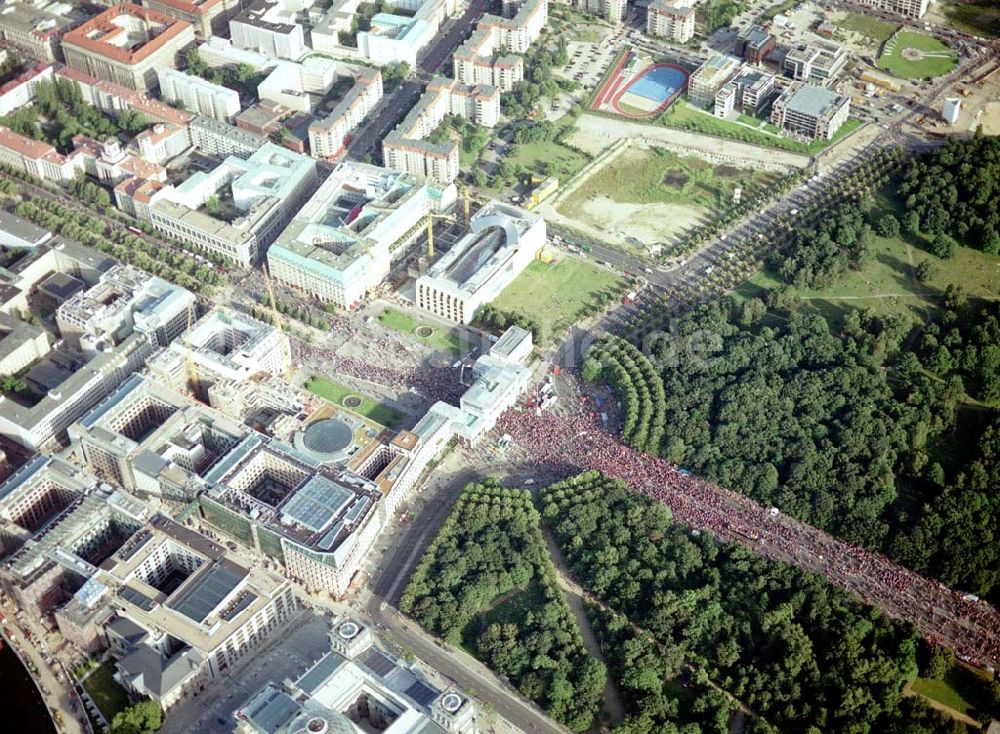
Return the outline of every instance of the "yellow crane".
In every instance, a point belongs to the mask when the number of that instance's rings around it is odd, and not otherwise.
[[[196,307],[194,302],[189,304],[187,318],[187,328],[185,334],[185,358],[188,377],[191,389],[196,399],[200,399],[200,381],[194,359],[191,344],[191,333],[195,319],[195,313]]]
[[[266,265],[262,265],[262,272],[269,297],[274,324],[279,331],[282,337],[283,360],[285,369],[285,377],[286,381],[291,382],[292,377],[290,347],[289,340],[283,328],[281,315],[278,311],[272,283],[268,270]]]

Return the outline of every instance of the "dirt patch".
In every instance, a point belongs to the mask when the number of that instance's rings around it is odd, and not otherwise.
[[[1000,135],[1000,103],[994,102],[988,104],[984,107],[980,122],[980,126],[984,134],[989,135]]]
[[[686,174],[679,172],[670,172],[664,177],[663,181],[665,185],[680,189],[688,182],[689,178]]]
[[[742,174],[742,169],[733,166],[721,165],[716,168],[715,173],[717,176],[722,177],[729,178],[738,176]]]
[[[581,202],[570,200],[570,204],[561,205],[558,213],[567,219],[570,226],[584,230],[605,241],[616,244],[635,247],[635,240],[647,245],[658,242],[670,242],[706,220],[712,214],[707,208],[688,205],[660,203],[644,204],[630,204],[617,202],[606,196],[597,196]]]

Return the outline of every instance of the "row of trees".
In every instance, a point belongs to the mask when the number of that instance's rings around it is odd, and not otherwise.
[[[603,664],[586,654],[580,632],[559,587],[540,531],[538,514],[528,491],[505,489],[492,480],[467,486],[414,572],[401,598],[400,609],[418,621],[424,628],[454,644],[464,644],[493,669],[508,678],[527,697],[538,702],[553,718],[578,732],[591,727],[600,708],[606,676]]]
[[[15,204],[14,210],[17,215],[55,232],[105,253],[116,259],[136,266],[152,274],[160,276],[176,284],[202,294],[209,294],[213,285],[221,281],[221,277],[213,268],[200,264],[189,256],[151,243],[147,240],[128,232],[124,227],[114,227],[92,216],[54,200],[40,198],[34,199],[29,198]]]
[[[582,366],[582,376],[588,383],[600,379],[609,384],[615,391],[621,407],[622,437],[627,445],[656,455],[659,451],[665,422],[666,399],[663,382],[654,366],[640,350],[620,337],[608,336],[592,345]]]
[[[592,471],[544,489],[539,498],[543,520],[550,525],[576,577],[600,602],[636,626],[631,634],[619,621],[615,625],[626,667],[612,654],[612,670],[620,671],[631,714],[625,732],[689,730],[662,695],[661,680],[677,680],[685,661],[760,716],[750,731],[847,732],[921,732],[927,720],[939,731],[947,717],[900,700],[903,684],[917,674],[917,639],[911,630],[890,621],[812,573],[761,558],[739,544],[721,544],[707,533],[695,534],[673,524],[668,507],[629,492],[621,483]],[[641,642],[644,632],[657,642],[657,653]],[[721,715],[715,713],[707,731],[719,730]]]

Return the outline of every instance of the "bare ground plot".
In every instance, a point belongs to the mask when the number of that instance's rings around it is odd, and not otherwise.
[[[686,154],[706,157],[710,160],[727,160],[768,170],[802,168],[809,164],[810,156],[761,147],[701,134],[585,113],[578,118],[574,132],[566,139],[569,144],[594,156],[621,138],[645,139],[675,150],[683,149]]]
[[[616,244],[637,246],[635,240],[642,243],[669,242],[729,206],[735,190],[741,187],[746,194],[755,188],[766,187],[777,175],[729,165],[715,165],[699,158],[678,155],[661,148],[630,147],[595,170],[557,205],[559,213],[575,223],[599,234],[600,239]]]

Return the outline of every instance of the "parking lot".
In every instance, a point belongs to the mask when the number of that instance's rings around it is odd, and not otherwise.
[[[233,710],[244,703],[270,680],[280,684],[286,678],[296,678],[329,650],[328,640],[329,620],[323,615],[303,610],[290,624],[267,637],[262,648],[258,648],[245,658],[244,664],[227,672],[221,677],[210,682],[202,692],[177,704],[165,719],[161,734],[231,734],[235,724],[232,718]]]
[[[585,88],[592,88],[598,83],[615,56],[617,48],[616,44],[609,43],[606,41],[590,42],[571,41],[566,45],[569,56],[569,63],[562,69],[554,70],[554,74],[577,82]]]

